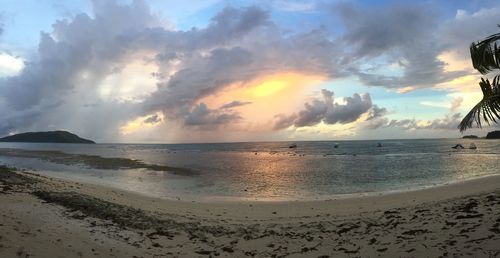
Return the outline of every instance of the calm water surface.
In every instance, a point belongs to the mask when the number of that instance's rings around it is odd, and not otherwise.
[[[297,142],[297,148],[293,149],[288,148],[290,142],[198,144],[166,144],[154,145],[132,144],[102,144],[90,145],[66,144],[0,143],[0,148],[14,148],[34,150],[57,150],[69,153],[138,159],[148,163],[188,168],[198,171],[200,175],[194,176],[173,175],[166,172],[158,172],[141,169],[127,170],[99,170],[51,163],[32,158],[17,158],[0,156],[0,162],[17,167],[36,170],[40,173],[87,182],[113,186],[157,197],[202,200],[225,199],[240,199],[263,200],[323,199],[338,195],[392,191],[403,191],[495,174],[500,174],[500,141],[479,139],[427,139],[421,140],[349,141],[327,142]],[[467,148],[472,141],[479,149],[454,150],[450,147],[460,142]],[[376,147],[380,141],[383,147]]]

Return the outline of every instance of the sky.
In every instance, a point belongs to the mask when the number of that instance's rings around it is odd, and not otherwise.
[[[160,143],[385,139],[462,137],[457,127],[462,118],[483,97],[478,85],[481,75],[472,68],[468,49],[470,44],[499,31],[500,2],[484,0],[442,1],[289,1],[279,0],[257,1],[235,1],[203,0],[196,1],[146,0],[83,0],[67,1],[45,0],[2,0],[0,7],[0,136],[29,131],[67,130],[99,142]],[[464,133],[483,136],[495,126],[472,129]]]

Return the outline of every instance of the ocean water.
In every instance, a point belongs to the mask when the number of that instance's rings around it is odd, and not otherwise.
[[[297,148],[290,149],[291,142],[233,143],[201,144],[97,144],[93,145],[33,143],[0,143],[0,149],[54,150],[75,154],[83,154],[134,159],[150,164],[156,164],[190,169],[198,173],[186,175],[143,169],[98,169],[77,165],[60,164],[37,158],[3,156],[0,150],[0,163],[31,170],[52,176],[116,187],[156,197],[187,200],[302,200],[325,199],[361,194],[370,194],[383,192],[412,190],[490,175],[500,174],[500,141],[480,139],[426,139],[414,140],[296,142]],[[450,148],[458,143],[468,147],[473,141],[478,148],[474,150],[470,149],[457,150]]]

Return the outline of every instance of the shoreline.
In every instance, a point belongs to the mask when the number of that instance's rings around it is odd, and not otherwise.
[[[200,203],[219,203],[217,202],[226,203],[248,202],[261,203],[266,203],[309,202],[315,202],[350,199],[349,200],[360,198],[375,197],[410,193],[431,190],[435,188],[448,187],[452,187],[456,185],[462,185],[470,182],[473,183],[477,180],[481,181],[491,177],[496,181],[495,177],[500,177],[500,174],[491,174],[487,175],[482,175],[469,178],[441,183],[436,183],[428,185],[424,185],[414,188],[394,190],[376,191],[368,192],[335,194],[327,195],[320,195],[316,198],[304,199],[260,199],[250,197],[226,196],[215,196],[204,199],[193,200]],[[131,192],[153,198],[157,198],[175,201],[175,198],[167,197],[158,197],[134,191],[129,191]],[[108,186],[112,189],[116,187]],[[103,187],[107,187],[106,185],[102,185]]]
[[[341,216],[388,209],[442,201],[500,190],[500,175],[487,175],[413,190],[403,191],[377,192],[337,195],[317,200],[247,200],[238,198],[219,200],[191,200],[157,197],[138,192],[100,184],[80,182],[65,178],[53,177],[29,171],[28,175],[44,180],[49,180],[58,190],[70,190],[89,195],[108,201],[154,212],[163,212],[175,214],[195,213],[199,216],[204,216],[213,218],[222,213],[227,217],[240,220],[255,219],[265,220],[277,218],[279,214],[287,214],[288,218],[310,216],[311,210],[316,214],[327,214]],[[270,213],[269,209],[274,209]]]
[[[0,168],[0,230],[5,233],[0,236],[0,256],[37,257],[153,257],[157,256],[178,257],[265,257],[274,256],[278,257],[397,256],[414,257],[461,256],[490,257],[500,254],[500,216],[500,175],[411,192],[389,194],[365,197],[319,201],[255,202],[216,202],[206,203],[168,200],[148,197],[128,191],[64,180],[28,172],[15,172]]]
[[[350,197],[319,200],[260,201],[250,200],[218,201],[209,201],[175,200],[149,196],[139,193],[116,188],[90,184],[84,184],[92,191],[84,191],[83,193],[92,195],[110,201],[118,201],[119,203],[155,212],[164,212],[178,214],[193,212],[200,216],[204,216],[214,218],[223,213],[226,217],[242,220],[251,219],[265,220],[278,218],[283,213],[289,218],[298,218],[311,215],[312,210],[314,215],[328,214],[342,216],[394,208],[405,207],[425,203],[431,203],[499,190],[500,186],[500,175],[492,175],[423,189],[408,191],[386,193],[382,192],[368,195],[357,195]],[[119,196],[126,196],[127,201],[120,200]],[[105,197],[114,192],[116,197]]]
[[[132,190],[123,189],[122,185],[112,185],[98,182],[94,179],[84,177],[61,175],[55,174],[41,170],[22,169],[33,175],[39,175],[42,177],[47,177],[60,180],[69,183],[79,183],[96,187],[108,188],[117,191],[122,191],[134,195],[139,195],[148,198],[178,202],[178,201],[190,203],[194,202],[199,203],[213,203],[218,204],[229,203],[251,203],[255,204],[262,203],[269,203],[276,204],[292,202],[295,203],[299,202],[303,203],[331,201],[336,200],[349,200],[363,198],[376,198],[382,196],[386,196],[414,194],[418,194],[427,190],[440,192],[440,188],[445,188],[459,186],[470,183],[475,186],[479,182],[485,182],[490,186],[488,178],[494,180],[500,184],[500,174],[480,175],[463,179],[455,179],[451,181],[434,183],[425,185],[421,185],[413,188],[355,193],[347,193],[324,195],[316,195],[316,197],[308,197],[301,199],[288,198],[290,199],[275,197],[267,198],[236,196],[205,196],[202,198],[196,195],[184,195],[181,193],[173,193],[168,196],[159,196],[152,193],[148,193]],[[467,193],[476,193],[475,189],[471,191],[467,190]],[[444,191],[447,196],[451,196]],[[492,185],[489,189],[496,186]]]

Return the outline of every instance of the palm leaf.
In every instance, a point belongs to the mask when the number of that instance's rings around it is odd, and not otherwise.
[[[465,116],[461,122],[458,127],[462,133],[465,130],[472,127],[474,123],[481,129],[481,120],[484,120],[489,126],[490,121],[497,123],[497,119],[500,120],[500,74],[494,77],[492,84],[488,79],[481,78],[481,82],[479,84],[483,93],[483,99]]]
[[[500,69],[500,49],[497,45],[497,41],[500,40],[500,33],[491,35],[482,41],[476,43],[472,43],[470,47],[470,51],[473,67],[478,70],[482,74],[486,74],[491,71],[496,69]]]

